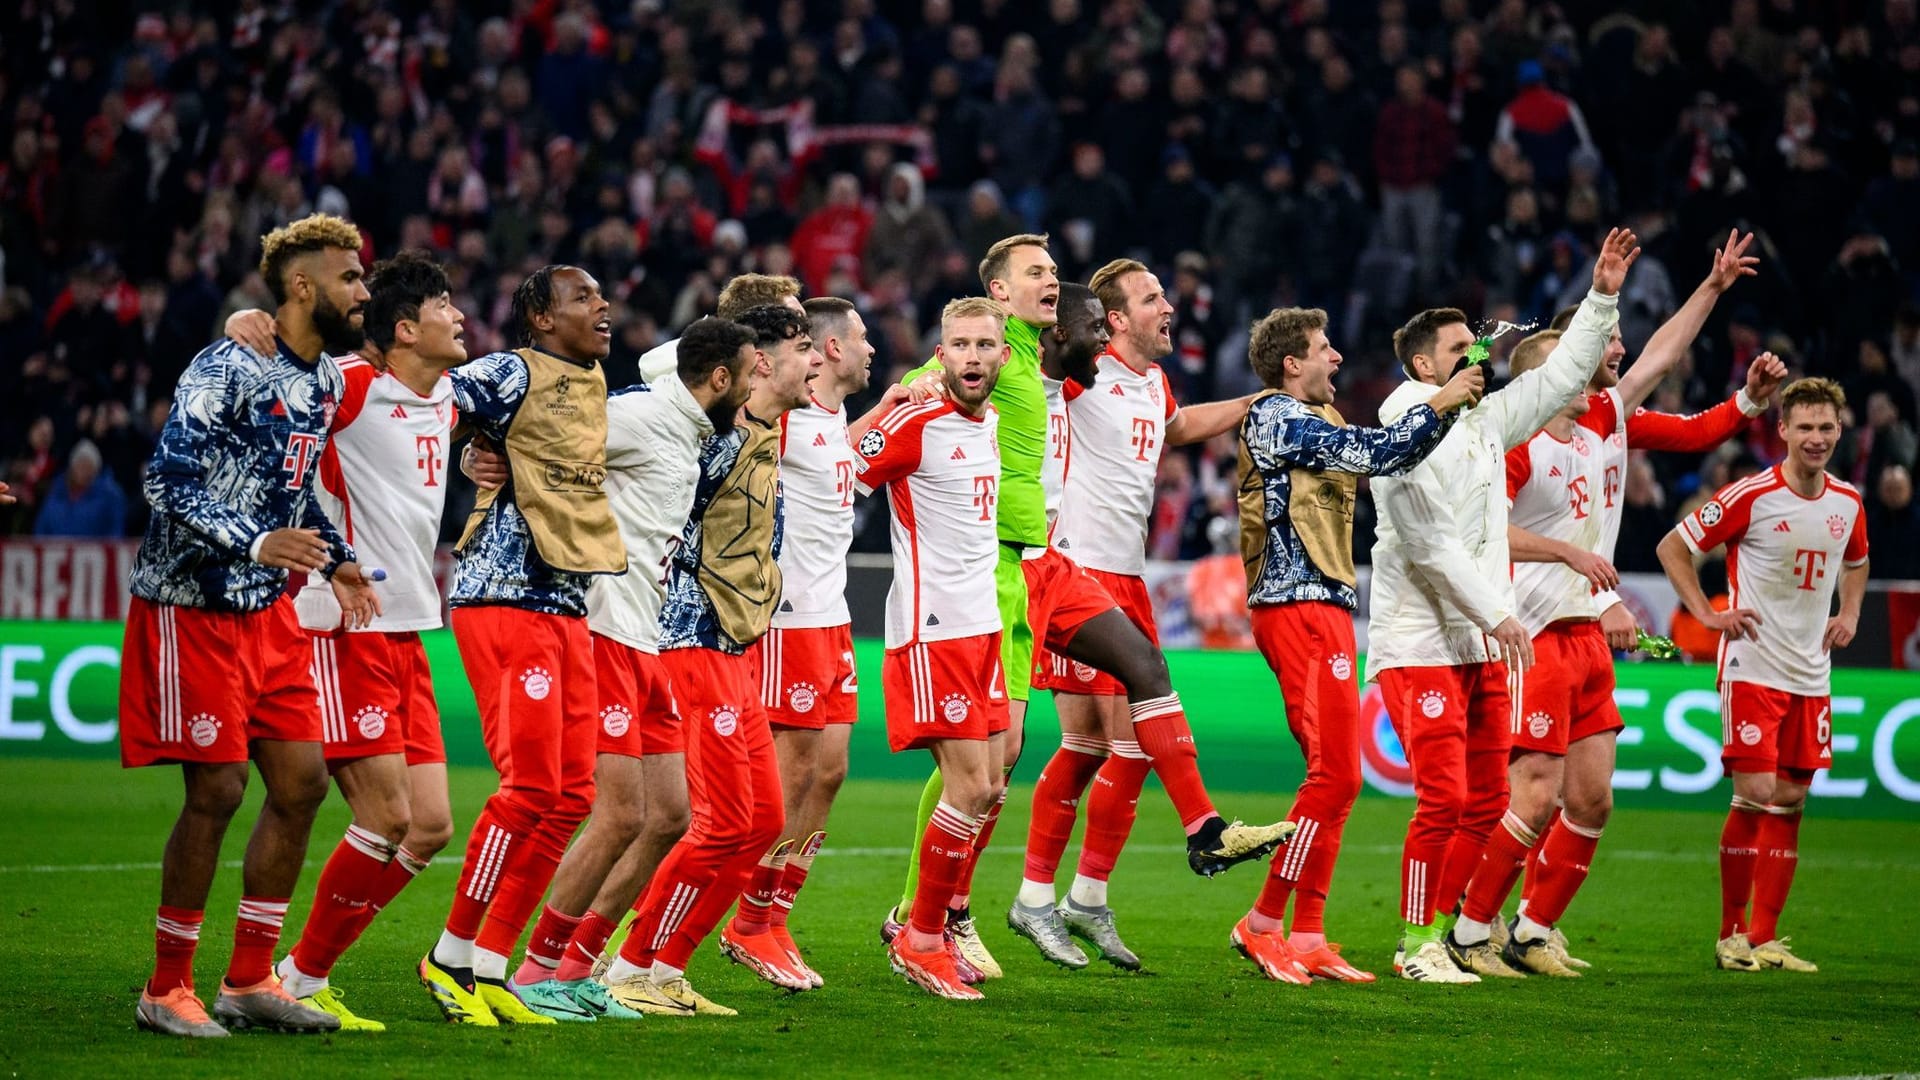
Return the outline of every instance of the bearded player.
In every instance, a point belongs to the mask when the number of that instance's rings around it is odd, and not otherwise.
[[[1830,380],[1809,377],[1787,385],[1781,393],[1780,434],[1787,444],[1786,461],[1721,489],[1660,542],[1658,555],[1685,608],[1706,626],[1723,634],[1718,664],[1723,720],[1723,765],[1734,781],[1732,805],[1720,841],[1722,913],[1715,963],[1723,969],[1817,972],[1816,965],[1796,955],[1777,931],[1797,867],[1799,830],[1814,772],[1831,765],[1831,648],[1849,645],[1856,633],[1868,576],[1868,543],[1860,494],[1824,470],[1843,434],[1844,392]],[[1694,559],[1724,544],[1727,549],[1731,610],[1715,612],[1702,591]],[[1839,612],[1829,615],[1837,587]]]

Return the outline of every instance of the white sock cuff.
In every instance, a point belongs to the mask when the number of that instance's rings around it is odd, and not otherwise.
[[[1098,736],[1063,733],[1061,740],[1062,749],[1084,755],[1105,758],[1111,753],[1111,746],[1105,738]]]
[[[1580,836],[1597,841],[1603,834],[1604,826],[1586,826],[1575,823],[1572,819],[1562,814],[1561,823],[1568,831]]]
[[[410,875],[416,876],[430,864],[430,857],[421,857],[402,846],[397,848],[394,858]]]
[[[272,927],[277,931],[281,928],[289,907],[289,901],[275,901],[247,898],[243,898],[238,905],[238,920],[249,921]]]
[[[1143,750],[1139,742],[1128,740],[1113,740],[1111,743],[1113,755],[1124,759],[1143,760],[1149,760],[1148,756]]]
[[[966,814],[942,800],[936,807],[930,819],[930,825],[963,840],[969,840],[977,834],[983,823],[983,818]]]
[[[400,848],[397,843],[387,840],[385,836],[351,823],[345,831],[343,842],[362,854],[383,863],[391,860]]]
[[[1767,805],[1748,799],[1736,794],[1732,798],[1730,804],[1732,810],[1751,813],[1764,813],[1769,811]]]
[[[1531,828],[1517,815],[1509,809],[1503,816],[1501,824],[1512,837],[1523,845],[1530,848],[1538,842],[1539,838],[1537,833]]]
[[[1177,692],[1158,697],[1130,703],[1129,708],[1131,720],[1136,724],[1165,716],[1182,714],[1183,710]]]
[[[1768,804],[1762,809],[1768,814],[1783,817],[1800,815],[1804,810],[1804,805],[1783,806]]]

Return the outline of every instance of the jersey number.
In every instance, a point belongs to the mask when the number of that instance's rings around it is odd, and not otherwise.
[[[996,489],[998,477],[994,475],[976,476],[973,480],[974,495],[971,503],[980,511],[979,521],[994,521],[993,511],[997,500]]]
[[[286,452],[283,462],[283,470],[291,474],[288,478],[286,488],[296,490],[303,487],[310,463],[313,459],[319,442],[319,437],[311,433],[295,432],[289,434]]]
[[[424,487],[439,487],[439,479],[445,463],[443,453],[441,437],[437,435],[416,435],[416,449],[417,467],[425,473]]]
[[[847,694],[856,694],[858,689],[857,674],[853,651],[843,651],[843,659],[847,666],[848,673],[840,685],[840,692]]]
[[[1815,587],[1814,582],[1825,577],[1825,566],[1828,556],[1826,551],[1815,549],[1797,549],[1794,556],[1794,568],[1799,580],[1795,588],[1807,591],[1813,591]]]

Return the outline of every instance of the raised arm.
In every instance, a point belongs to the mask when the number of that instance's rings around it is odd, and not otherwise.
[[[1689,415],[1666,414],[1641,409],[1633,411],[1627,422],[1627,443],[1634,449],[1704,454],[1735,435],[1753,418],[1765,413],[1772,395],[1788,374],[1784,363],[1772,353],[1763,353],[1749,365],[1746,385],[1732,397],[1705,411]]]
[[[1745,254],[1755,238],[1751,232],[1741,237],[1736,229],[1730,232],[1726,246],[1717,250],[1710,272],[1680,309],[1656,331],[1639,357],[1620,379],[1617,391],[1629,416],[1646,399],[1686,353],[1718,300],[1741,278],[1756,275],[1759,258]]]
[[[1336,425],[1313,413],[1294,413],[1275,419],[1253,417],[1244,434],[1255,453],[1255,460],[1269,462],[1275,469],[1303,468],[1368,475],[1398,476],[1423,461],[1438,445],[1449,425],[1428,404],[1414,405],[1394,423],[1379,429]]]
[[[1487,397],[1482,407],[1492,410],[1491,416],[1505,448],[1510,449],[1534,435],[1557,412],[1583,390],[1602,359],[1617,320],[1617,294],[1639,252],[1633,232],[1624,228],[1610,231],[1594,267],[1592,288],[1544,365],[1518,376],[1505,388]]]

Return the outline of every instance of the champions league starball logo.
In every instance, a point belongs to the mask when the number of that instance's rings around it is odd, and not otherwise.
[[[1383,793],[1398,796],[1411,796],[1414,792],[1411,768],[1400,740],[1392,725],[1384,703],[1384,697],[1377,685],[1369,686],[1360,703],[1360,715],[1363,733],[1361,744],[1363,777],[1370,786]]]

